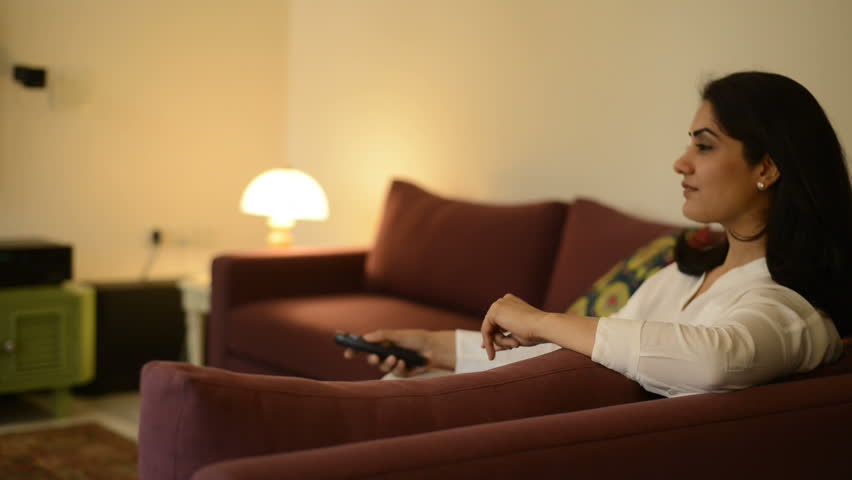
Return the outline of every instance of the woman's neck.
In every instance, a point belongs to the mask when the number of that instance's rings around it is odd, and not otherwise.
[[[766,256],[766,228],[768,205],[758,205],[729,222],[721,222],[726,231],[729,248],[725,259],[720,268],[725,271],[741,266]],[[747,241],[740,240],[756,237],[753,241]]]
[[[731,235],[729,230],[727,234],[729,247],[726,257],[721,267],[725,270],[729,270],[746,264],[758,259],[766,256],[766,236],[764,235],[752,241],[742,241],[735,238]]]

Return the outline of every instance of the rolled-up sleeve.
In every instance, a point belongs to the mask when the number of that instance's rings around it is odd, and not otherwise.
[[[641,337],[641,332],[644,321],[638,320],[630,320],[615,318],[599,318],[591,359],[596,362],[633,379],[637,378],[638,362],[640,357]]]
[[[635,380],[648,390],[669,397],[692,394],[736,390],[771,381],[785,375],[814,368],[835,348],[831,332],[824,332],[826,321],[816,310],[805,316],[782,304],[769,302],[740,305],[723,315],[718,326],[707,326],[611,318],[601,319],[598,326],[592,360]]]

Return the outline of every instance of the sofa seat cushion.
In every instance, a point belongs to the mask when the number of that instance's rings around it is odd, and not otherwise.
[[[553,265],[567,208],[565,203],[553,202],[509,206],[477,204],[443,198],[432,194],[410,183],[395,181],[390,188],[376,242],[367,259],[366,271],[367,285],[371,290],[483,316],[492,303],[507,293],[513,293],[533,305],[541,307]]]
[[[245,305],[232,311],[229,316],[229,324],[239,329],[239,334],[226,336],[227,353],[267,364],[293,375],[326,380],[356,380],[378,378],[382,373],[362,361],[347,361],[342,358],[342,348],[332,340],[336,331],[364,334],[378,327],[392,329],[408,328],[451,329],[480,329],[481,318],[452,312],[407,301],[379,295],[357,294],[308,297],[265,301]]]
[[[555,312],[563,312],[618,262],[652,240],[680,228],[667,224],[647,221],[621,212],[591,200],[579,198],[572,205],[562,233],[561,242],[544,303],[544,310]]]

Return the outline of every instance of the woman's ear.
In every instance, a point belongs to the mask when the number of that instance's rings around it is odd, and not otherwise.
[[[759,174],[758,181],[764,184],[766,188],[770,187],[780,179],[781,173],[773,159],[767,154],[765,154],[759,165]]]

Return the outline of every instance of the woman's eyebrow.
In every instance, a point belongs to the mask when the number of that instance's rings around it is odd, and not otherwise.
[[[695,137],[704,133],[708,133],[714,137],[719,138],[719,136],[709,128],[704,127],[706,128],[701,128],[689,133],[690,138],[691,137]]]

